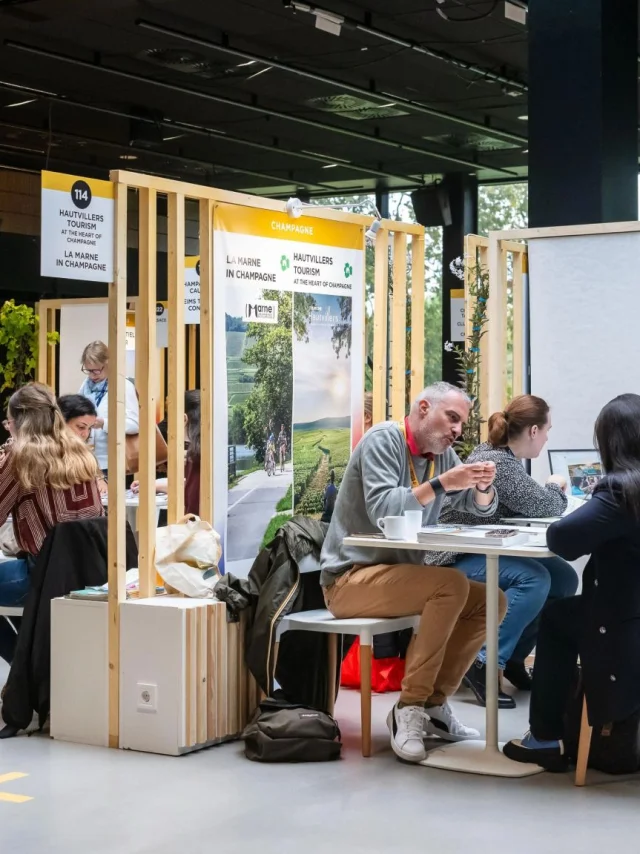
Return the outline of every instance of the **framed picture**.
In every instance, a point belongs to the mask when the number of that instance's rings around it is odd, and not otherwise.
[[[550,468],[551,474],[564,476],[569,486],[569,494],[579,498],[588,498],[597,484],[604,475],[599,453],[593,449],[584,450],[548,450]]]

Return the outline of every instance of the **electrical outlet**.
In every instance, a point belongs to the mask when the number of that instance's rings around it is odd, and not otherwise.
[[[138,699],[137,706],[137,710],[142,712],[153,713],[157,713],[157,684],[137,683],[137,695]]]

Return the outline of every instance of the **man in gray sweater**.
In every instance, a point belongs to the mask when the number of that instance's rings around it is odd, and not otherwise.
[[[454,507],[481,517],[494,514],[498,498],[492,485],[495,474],[494,463],[463,465],[452,448],[469,416],[470,402],[462,390],[444,382],[427,387],[415,402],[403,424],[384,422],[370,428],[353,452],[343,478],[321,557],[321,577],[327,608],[338,618],[363,617],[391,617],[421,614],[419,632],[409,648],[400,698],[388,717],[392,748],[398,757],[416,763],[425,758],[423,731],[454,741],[480,737],[478,732],[458,722],[446,699],[456,691],[484,641],[486,625],[485,586],[469,580],[453,567],[424,566],[424,551],[407,549],[365,548],[343,545],[347,535],[380,533],[377,522],[381,517],[402,515],[406,511],[423,511],[423,525],[436,524],[446,494]],[[506,598],[500,593],[501,620],[506,610]]]

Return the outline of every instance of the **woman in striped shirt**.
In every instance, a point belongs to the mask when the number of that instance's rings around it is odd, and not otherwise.
[[[32,383],[19,390],[10,398],[4,425],[12,437],[0,456],[0,526],[11,514],[15,536],[22,557],[0,562],[0,606],[20,606],[24,604],[29,588],[29,572],[50,530],[58,523],[98,517],[104,514],[97,483],[99,472],[96,461],[88,447],[67,427],[51,391],[44,385]],[[15,649],[15,635],[4,620],[0,620],[0,656],[10,663]]]

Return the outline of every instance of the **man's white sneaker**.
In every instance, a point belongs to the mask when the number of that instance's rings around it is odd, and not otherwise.
[[[422,706],[404,706],[399,709],[397,703],[388,714],[387,721],[391,737],[391,746],[395,754],[400,758],[408,762],[419,762],[427,756],[424,745],[425,711]]]
[[[443,705],[426,709],[426,719],[425,730],[427,734],[437,736],[449,742],[457,742],[461,741],[479,739],[480,735],[479,731],[463,725],[456,716],[448,702],[445,701]]]

